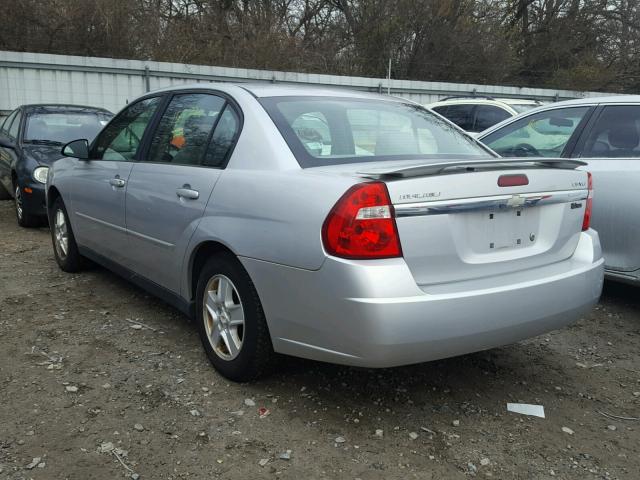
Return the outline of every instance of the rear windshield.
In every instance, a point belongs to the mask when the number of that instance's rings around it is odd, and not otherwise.
[[[52,143],[64,144],[76,139],[86,139],[91,142],[97,134],[108,122],[113,115],[107,112],[95,111],[97,112],[88,112],[76,112],[36,113],[32,114],[28,117],[24,139],[25,143],[47,142]]]
[[[361,162],[424,159],[437,160],[490,157],[488,152],[449,123],[417,105],[380,100],[357,99],[334,97],[271,97],[260,99],[261,103],[273,120],[302,167],[308,167]]]

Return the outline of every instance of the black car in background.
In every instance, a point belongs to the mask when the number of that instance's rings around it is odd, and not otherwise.
[[[66,105],[25,105],[17,108],[5,119],[0,128],[0,199],[14,198],[16,214],[19,225],[26,227],[33,227],[42,224],[46,218],[45,197],[44,188],[47,178],[48,166],[61,157],[61,147],[73,139],[83,138],[91,141],[114,114],[107,110],[93,107]]]

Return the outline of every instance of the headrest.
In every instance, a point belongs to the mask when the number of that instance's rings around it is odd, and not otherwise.
[[[378,137],[375,149],[375,155],[381,156],[388,155],[402,155],[415,154],[419,153],[416,140],[413,134],[401,132],[394,132],[392,133],[382,134]]]
[[[639,135],[634,121],[630,121],[615,126],[608,131],[608,138],[609,144],[615,148],[621,149],[632,150],[636,148],[640,142],[640,135]]]

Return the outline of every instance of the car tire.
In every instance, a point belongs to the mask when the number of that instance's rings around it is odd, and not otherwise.
[[[247,272],[236,258],[231,254],[223,253],[211,257],[203,267],[198,280],[196,292],[196,321],[203,346],[210,361],[219,373],[232,381],[243,382],[254,380],[268,372],[274,364],[275,356],[264,312],[256,289]]]
[[[63,198],[59,197],[55,199],[49,213],[49,221],[55,259],[61,269],[66,272],[72,273],[80,271],[84,265],[84,258],[80,255],[69,220],[68,214],[64,205]]]
[[[17,221],[20,226],[26,228],[32,228],[40,226],[41,222],[40,217],[31,214],[26,211],[23,204],[22,200],[22,196],[21,187],[16,183],[14,194],[14,207]]]

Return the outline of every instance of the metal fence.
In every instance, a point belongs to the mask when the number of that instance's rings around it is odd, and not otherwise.
[[[57,103],[80,104],[103,107],[115,112],[119,110],[130,100],[145,92],[170,85],[197,82],[267,82],[293,84],[306,84],[347,88],[391,94],[426,104],[451,95],[483,95],[495,97],[528,98],[547,102],[598,95],[603,93],[505,86],[414,81],[301,73],[233,68],[146,61],[0,51],[0,114],[5,114],[21,104],[34,103]]]

